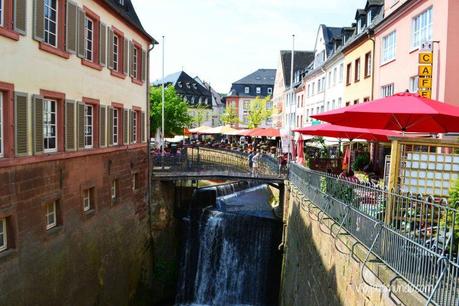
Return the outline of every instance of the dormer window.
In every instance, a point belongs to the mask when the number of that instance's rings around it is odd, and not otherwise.
[[[190,83],[188,81],[186,84],[187,88],[190,88]]]
[[[196,89],[197,89],[197,84],[195,83],[193,83],[193,88]]]
[[[372,12],[370,9],[367,14],[367,26],[370,26],[372,22]]]
[[[124,0],[118,0],[120,5],[124,6],[125,2]]]
[[[178,85],[181,89],[183,86],[183,85],[181,81],[179,83],[178,81]]]

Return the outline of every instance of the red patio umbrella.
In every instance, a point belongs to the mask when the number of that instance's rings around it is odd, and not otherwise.
[[[339,109],[312,116],[316,119],[338,125],[356,127],[376,129],[395,130],[405,132],[442,133],[455,132],[459,132],[459,107],[421,97],[417,94],[405,93],[400,93],[393,96],[365,103]]]
[[[393,137],[400,136],[400,133],[394,131],[377,129],[370,129],[356,128],[336,125],[330,124],[322,124],[295,130],[294,131],[302,134],[309,135],[328,137],[332,137],[336,138],[353,140],[356,139],[362,139],[370,141],[389,142],[388,137]]]

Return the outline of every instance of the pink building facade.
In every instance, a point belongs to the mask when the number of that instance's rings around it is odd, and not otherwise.
[[[418,89],[418,57],[421,43],[428,41],[433,41],[433,50],[434,54],[432,83],[432,98],[449,103],[459,105],[459,0],[385,0],[385,18],[376,28],[374,33],[375,45],[375,76],[374,97],[379,98],[408,90],[416,93]]]

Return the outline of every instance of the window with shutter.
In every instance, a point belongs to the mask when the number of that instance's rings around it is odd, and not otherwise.
[[[99,121],[99,128],[100,146],[102,147],[106,147],[107,143],[106,142],[106,130],[107,132],[106,125],[106,106],[100,106]]]
[[[139,85],[143,85],[144,80],[145,82],[144,73],[145,73],[144,66],[145,60],[142,47],[140,43],[133,41],[133,43],[131,51],[131,73],[130,73],[132,80],[132,82]]]
[[[14,0],[14,31],[20,34],[25,35],[26,35],[26,23],[27,19],[26,15],[27,11],[27,3],[26,5],[27,0]],[[4,0],[0,0],[0,2],[7,2]]]
[[[141,77],[141,81],[144,82],[145,82],[146,78],[146,74],[148,71],[148,69],[147,54],[145,50],[142,50],[142,61],[141,68],[142,66]]]
[[[16,155],[23,156],[28,154],[28,95],[24,93],[20,93],[16,92],[15,95],[15,137]]]
[[[112,140],[113,140],[112,144],[114,145],[118,145],[119,141],[119,115],[120,117],[119,110],[116,108],[114,108],[112,112],[112,134],[113,136]]]
[[[19,40],[19,33],[25,35],[25,0],[0,0],[0,36],[4,36],[13,40]],[[17,4],[18,10],[18,14],[16,14],[16,11],[12,13],[13,9],[16,4],[15,2],[21,2]],[[16,27],[16,19],[18,25]]]
[[[5,11],[4,7],[5,3],[4,4],[5,0],[0,0],[0,25],[2,28],[5,24],[6,23],[4,19],[5,19]]]
[[[42,117],[42,121],[43,129],[42,127],[43,135],[43,149],[45,153],[56,152],[57,150],[57,101],[45,99],[43,102]],[[35,108],[37,120],[39,123],[38,114],[39,110]],[[35,148],[39,148],[37,143]],[[38,136],[35,142],[38,142]],[[36,126],[37,129],[40,126]]]
[[[94,129],[94,106],[85,104],[84,109],[84,138],[84,144],[85,148],[93,148],[93,143],[94,135],[93,131]]]
[[[108,117],[108,129],[109,145],[111,146],[114,144],[113,139],[113,127],[114,109],[110,107],[108,109],[109,116]]]
[[[134,111],[133,110],[131,115],[132,117],[132,143],[137,143],[138,141],[138,112]]]
[[[65,106],[65,140],[66,150],[71,151],[75,150],[75,133],[76,129],[75,128],[75,102],[70,100],[67,100]]]
[[[135,77],[134,68],[135,63],[134,62],[135,58],[134,57],[134,43],[131,41],[129,44],[129,67],[130,75],[133,79]]]
[[[44,15],[45,7],[45,1],[43,0],[34,0],[34,18],[33,22],[34,26],[33,33],[34,39],[39,41],[41,42],[45,40],[45,13]]]
[[[124,109],[123,114],[123,139],[124,144],[128,144],[129,143],[128,134],[128,110],[126,109]]]
[[[80,102],[77,103],[77,108],[78,132],[78,148],[80,149],[84,149],[85,143],[84,141],[85,137],[84,138],[85,134],[84,131],[85,125],[84,118],[85,120],[84,113],[84,109],[85,111],[84,104]]]
[[[128,73],[128,54],[129,42],[127,39],[123,39],[124,42],[122,54],[123,54],[123,72],[126,76]]]
[[[114,65],[113,61],[114,61],[113,51],[114,39],[114,34],[113,32],[109,27],[108,31],[108,35],[107,52],[107,56],[108,68],[110,69],[114,69]]]
[[[44,3],[44,42],[54,47],[58,47],[58,12],[59,14],[58,5],[58,0],[45,0]]]
[[[106,44],[107,36],[107,28],[105,24],[101,23],[100,26],[99,48],[99,64],[105,66],[106,64],[106,56],[107,50],[106,51],[107,42]]]
[[[77,56],[83,59],[85,58],[85,21],[86,19],[84,11],[80,8],[78,8],[78,27],[77,42],[78,40],[77,49]]]
[[[144,112],[142,112],[141,119],[141,141],[144,142],[146,141],[145,133],[146,131],[146,120],[145,122],[146,113]]]
[[[57,147],[56,146],[56,111],[55,107],[52,119],[50,114],[46,113],[47,108],[46,107],[47,105],[45,100],[40,96],[33,96],[33,108],[32,106],[33,112],[32,116],[33,120],[33,148],[34,154],[38,154],[43,153],[45,149],[49,149],[45,145],[45,136],[48,131],[47,128],[50,127],[45,125],[52,120],[54,120],[54,146],[53,151],[55,152]],[[50,152],[49,150],[45,152]]]
[[[84,65],[94,69],[101,70],[100,59],[99,52],[100,54],[100,37],[101,33],[100,18],[97,14],[85,6],[84,9],[86,15],[84,21],[84,57],[82,63]]]
[[[70,1],[67,1],[67,15],[66,38],[66,48],[67,52],[74,53],[72,54],[76,53],[77,47],[77,30],[78,10],[77,6],[74,2]]]

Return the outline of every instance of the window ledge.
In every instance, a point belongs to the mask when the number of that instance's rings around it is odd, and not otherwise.
[[[50,235],[56,235],[62,231],[63,227],[61,225],[57,225],[49,229],[47,229],[47,233]]]
[[[395,61],[397,59],[394,58],[392,59],[387,61],[380,64],[380,67],[382,67],[391,63]]]
[[[141,81],[137,79],[131,77],[132,83],[142,86],[143,86],[144,82]]]
[[[125,79],[126,78],[126,74],[125,76],[124,74],[114,70],[111,70],[111,75],[121,79]]]
[[[360,79],[356,80],[353,82],[356,83],[360,82]]]
[[[0,252],[0,263],[2,263],[16,256],[18,252],[17,251],[16,249],[7,249],[7,250]]]
[[[19,35],[19,34],[10,29],[5,28],[0,26],[0,36],[4,36],[5,37],[13,40],[18,41],[20,36]]]
[[[81,59],[82,66],[83,65],[93,69],[100,71],[103,69],[103,66],[99,64],[89,61],[85,59]]]
[[[56,55],[65,59],[69,59],[70,58],[70,54],[66,52],[55,47],[54,47],[42,42],[40,42],[39,45],[39,49],[46,52]]]
[[[365,75],[365,77],[363,78],[367,79],[371,77],[371,75]]]
[[[95,215],[96,214],[96,210],[95,209],[91,209],[87,211],[83,211],[83,215],[86,217],[91,217]]]

